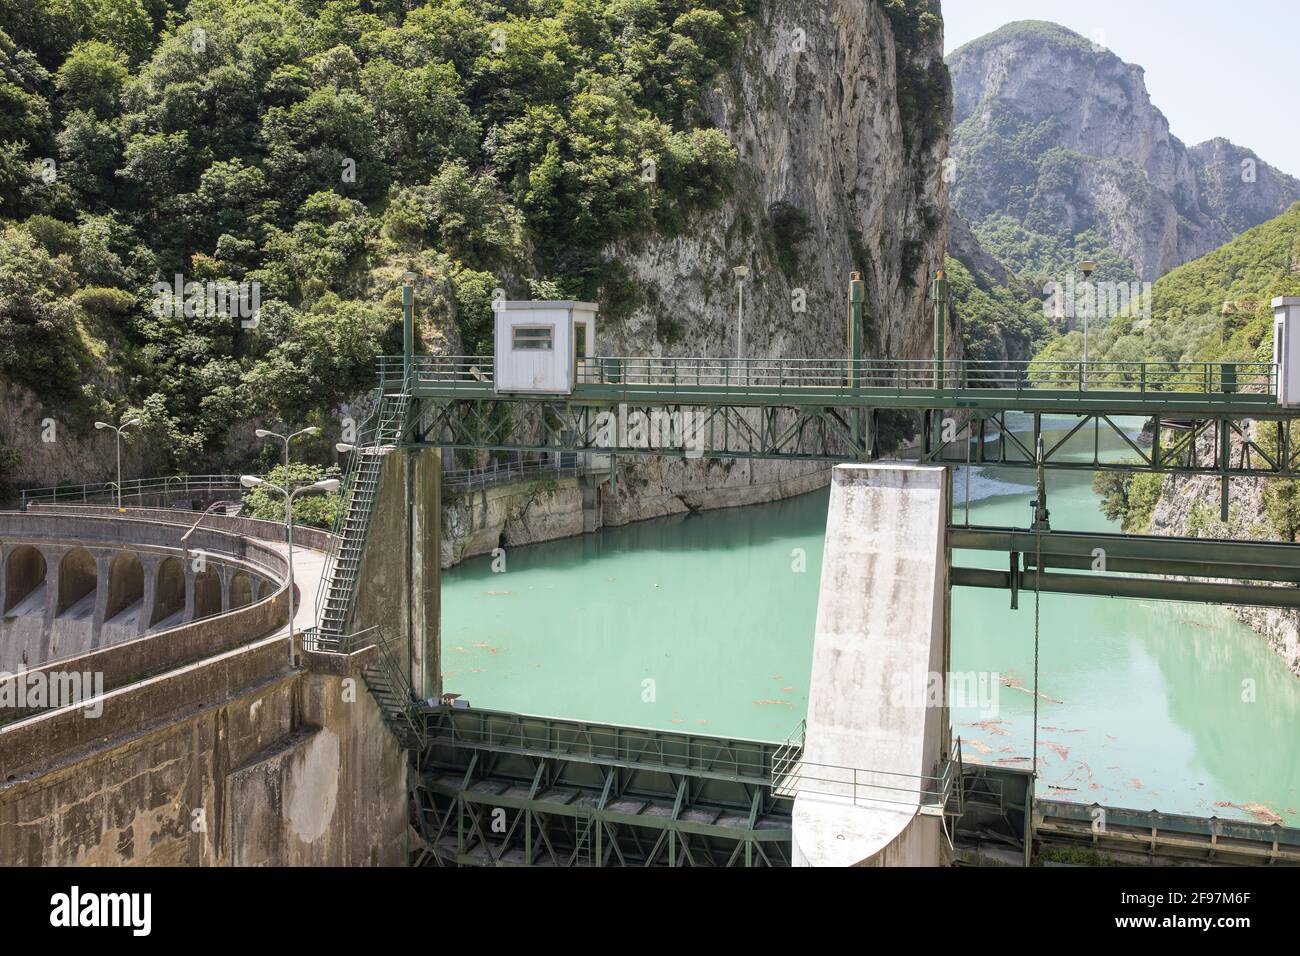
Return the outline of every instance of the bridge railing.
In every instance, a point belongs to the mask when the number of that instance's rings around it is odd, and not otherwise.
[[[480,749],[533,756],[557,757],[599,763],[617,763],[747,781],[766,786],[773,782],[773,758],[780,744],[759,741],[726,738],[479,709],[463,709],[445,705],[428,713],[427,737],[434,745]]]
[[[783,359],[621,356],[579,359],[576,386],[650,387],[688,391],[695,389],[778,393],[789,390],[823,389],[953,390],[962,389],[1115,391],[1119,392],[1276,393],[1276,365],[1263,362],[1081,361],[1031,361],[965,360],[939,363],[924,359]],[[453,390],[459,387],[479,392],[494,382],[492,357],[450,356],[416,356],[412,363],[416,385],[432,385]],[[400,355],[381,358],[380,376],[386,391],[400,387],[404,368]]]
[[[242,492],[239,475],[181,475],[123,480],[122,485],[122,503],[137,506],[146,499],[165,498],[172,496],[207,495],[215,493]],[[53,486],[21,490],[20,503],[23,508],[30,502],[53,503],[92,503],[102,501],[117,502],[117,483],[106,482]]]

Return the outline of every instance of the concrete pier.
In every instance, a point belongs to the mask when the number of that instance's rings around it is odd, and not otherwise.
[[[803,757],[790,783],[796,793],[793,821],[793,863],[806,866],[939,865],[945,862],[941,817],[934,815],[937,780],[949,751],[950,734],[946,704],[949,615],[946,537],[950,487],[946,468],[898,463],[836,465],[832,476]]]

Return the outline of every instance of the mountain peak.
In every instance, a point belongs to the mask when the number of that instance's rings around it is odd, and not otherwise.
[[[1008,23],[996,30],[970,41],[953,51],[946,59],[950,65],[965,57],[979,54],[988,50],[1020,42],[1026,42],[1050,45],[1058,49],[1072,50],[1102,57],[1118,58],[1111,51],[1065,26],[1050,21],[1038,20],[1021,20]]]
[[[1300,195],[1300,183],[1270,168],[1251,152],[1220,139],[1189,149],[1171,132],[1166,117],[1151,103],[1142,70],[1063,26],[1043,21],[1017,21],[964,45],[948,57],[954,100],[953,157],[958,161],[951,200],[983,242],[1007,218],[1062,250],[1101,242],[1130,262],[1137,277],[1150,280],[1222,244],[1241,231],[1278,214]],[[995,244],[990,251],[1014,268],[1019,257]]]

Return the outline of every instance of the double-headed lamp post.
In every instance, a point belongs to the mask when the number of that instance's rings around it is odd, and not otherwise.
[[[293,552],[293,501],[300,494],[313,492],[332,493],[338,490],[340,483],[338,479],[325,479],[291,491],[251,475],[243,475],[240,480],[242,486],[249,489],[264,487],[279,493],[286,498],[286,518],[288,558],[289,644],[289,660],[291,667],[294,663],[294,575]]]
[[[121,439],[123,431],[129,427],[141,425],[141,421],[137,416],[117,426],[107,422],[95,421],[94,426],[97,430],[110,429],[114,430],[116,434],[117,487],[118,511],[123,512],[122,498],[121,451]]]
[[[255,430],[255,435],[259,438],[275,438],[282,442],[284,447],[284,465],[286,470],[285,477],[286,484],[290,479],[288,473],[290,462],[289,447],[290,443],[294,438],[305,435],[317,435],[320,429],[315,426],[309,426],[288,435],[284,435],[260,428]]]

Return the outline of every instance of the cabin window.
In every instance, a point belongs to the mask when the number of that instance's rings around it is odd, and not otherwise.
[[[512,346],[514,350],[553,350],[553,326],[517,326],[512,329]]]

